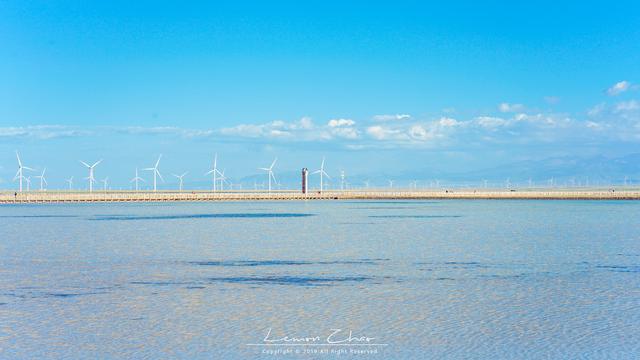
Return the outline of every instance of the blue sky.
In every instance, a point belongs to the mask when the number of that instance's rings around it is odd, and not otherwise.
[[[160,152],[165,155],[161,166],[165,174],[190,172],[191,182],[202,181],[213,154],[218,152],[222,166],[236,179],[254,174],[278,156],[280,172],[296,171],[303,166],[316,168],[324,155],[331,175],[342,169],[354,175],[397,174],[415,169],[428,169],[432,175],[478,170],[520,161],[560,157],[621,156],[640,152],[640,6],[635,2],[563,2],[540,1],[521,4],[503,1],[443,2],[307,2],[166,2],[0,1],[0,171],[1,187],[8,187],[15,172],[15,150],[19,150],[28,166],[47,169],[52,187],[62,187],[64,177],[86,175],[78,160],[106,159],[97,170],[97,177],[110,176],[115,187],[126,187],[135,167],[149,167]]]

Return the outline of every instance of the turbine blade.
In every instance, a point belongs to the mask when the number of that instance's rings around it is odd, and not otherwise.
[[[273,168],[277,161],[277,157],[276,157],[269,168],[269,169],[273,169]]]
[[[164,180],[160,172],[156,169],[155,170],[157,174],[160,178],[163,183],[164,181]]]
[[[82,164],[88,168],[90,168],[92,167],[85,162],[84,161],[80,161]]]
[[[260,170],[266,171],[270,171],[270,169],[268,168],[257,168]]]
[[[35,169],[29,167],[23,166],[22,168],[26,170],[35,171]]]
[[[205,176],[210,174],[214,172],[214,169],[211,170],[204,174]]]
[[[19,166],[19,167],[23,167],[22,166],[21,160],[17,151],[16,150],[16,155]]]
[[[95,167],[96,166],[103,161],[101,158],[100,160],[93,164],[91,167]]]
[[[159,164],[162,157],[162,154],[160,154],[157,161],[155,165],[155,168],[157,168]]]

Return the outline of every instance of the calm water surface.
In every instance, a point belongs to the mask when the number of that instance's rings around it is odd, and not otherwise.
[[[120,204],[0,206],[0,358],[226,358],[336,358],[336,355],[268,355],[263,347],[246,345],[260,343],[270,328],[274,337],[327,336],[334,329],[352,330],[354,336],[368,336],[384,346],[360,347],[378,354],[345,355],[340,358],[418,359],[429,358],[545,359],[550,358],[640,358],[640,202],[577,201],[396,201]],[[294,347],[301,350],[330,347]]]

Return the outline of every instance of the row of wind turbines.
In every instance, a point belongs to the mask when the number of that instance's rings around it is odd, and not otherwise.
[[[229,184],[224,168],[221,172],[218,168],[218,157],[215,153],[211,168],[204,175],[212,175],[212,187],[213,191],[224,190],[224,183]],[[26,190],[30,192],[31,180],[31,176],[26,176],[24,171],[36,171],[36,170],[23,164],[18,152],[16,150],[16,156],[18,164],[18,169],[13,181],[19,181],[19,191],[23,193],[23,179],[26,183]],[[95,168],[104,160],[100,159],[91,165],[83,160],[78,161],[88,169],[88,176],[84,178],[88,183],[88,189],[90,193],[94,191],[94,185],[97,181],[95,177]],[[157,191],[158,178],[164,183],[164,179],[159,170],[160,162],[162,158],[162,154],[160,154],[153,167],[144,168],[140,170],[153,172],[153,192]],[[274,169],[277,162],[277,158],[275,158],[269,167],[262,167],[257,169],[266,172],[268,180],[268,191],[272,192],[272,181],[277,184]],[[320,168],[311,174],[319,174],[320,180],[320,191],[323,191],[324,178],[332,179],[324,170],[325,158],[323,157]],[[129,181],[135,185],[135,191],[140,191],[140,182],[147,182],[139,174],[139,169],[135,168],[135,176]],[[33,177],[40,179],[40,191],[44,191],[47,184],[45,176],[46,168],[43,168],[41,174]],[[172,174],[179,182],[179,190],[183,191],[184,178],[189,172],[185,172],[180,175]],[[73,189],[73,176],[65,180],[68,184],[70,190]],[[108,177],[101,180],[105,192],[108,187]],[[344,172],[341,172],[341,176],[344,182]]]

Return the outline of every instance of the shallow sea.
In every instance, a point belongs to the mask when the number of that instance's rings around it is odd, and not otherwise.
[[[0,206],[0,359],[96,358],[271,359],[332,358],[387,359],[457,359],[640,358],[640,201],[511,201],[449,200],[445,201],[356,201],[37,205]],[[318,336],[319,341],[263,347],[270,328],[270,339]],[[330,346],[323,345],[334,329],[342,329],[331,339],[342,342],[352,330],[352,341]],[[353,340],[363,336],[373,338],[370,342]]]

